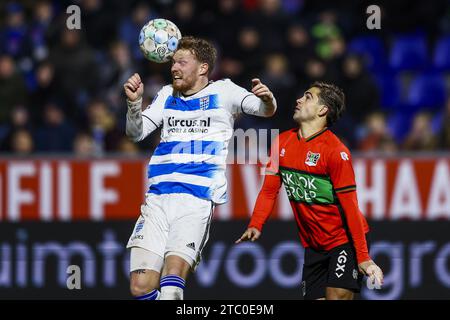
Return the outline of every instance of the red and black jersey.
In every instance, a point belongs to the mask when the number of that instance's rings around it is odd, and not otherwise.
[[[359,210],[356,195],[356,186],[350,151],[330,130],[326,128],[307,138],[299,138],[298,129],[294,129],[281,133],[274,143],[271,154],[271,160],[267,167],[265,181],[257,201],[249,227],[255,227],[260,230],[272,211],[279,188],[284,184],[297,224],[301,241],[304,247],[311,247],[317,250],[328,250],[348,242],[353,243],[359,263],[370,259],[368,252],[365,234],[369,231],[367,221]]]

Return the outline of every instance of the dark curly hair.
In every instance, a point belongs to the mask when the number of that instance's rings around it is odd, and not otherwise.
[[[311,85],[311,87],[317,87],[320,91],[318,95],[319,99],[319,103],[324,105],[328,107],[327,120],[327,126],[330,127],[339,119],[345,109],[345,96],[343,90],[337,86],[332,84],[321,82],[316,82]]]
[[[207,63],[209,67],[208,70],[208,76],[214,68],[217,55],[217,52],[214,46],[208,41],[204,39],[192,37],[193,36],[186,36],[182,37],[178,44],[177,50],[183,49],[184,50],[189,50],[196,58],[199,62],[203,63]]]

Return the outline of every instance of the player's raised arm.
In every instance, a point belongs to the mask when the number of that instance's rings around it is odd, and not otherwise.
[[[142,98],[144,90],[144,86],[139,75],[139,74],[136,73],[130,77],[126,82],[124,86],[125,93],[127,97],[127,100],[132,103],[137,103],[140,99],[142,103]]]
[[[264,103],[259,103],[260,110],[260,114],[270,117],[275,113],[277,107],[276,100],[273,94],[267,86],[261,82],[257,77],[252,80],[252,93],[257,97]]]
[[[133,141],[137,141],[141,140],[142,135],[143,131],[142,112],[142,97],[144,90],[144,86],[139,76],[136,72],[134,75],[130,77],[124,85],[124,89],[127,99],[127,106],[128,108],[126,118],[126,133]]]
[[[144,91],[144,86],[138,73],[136,73],[130,77],[124,85],[124,89],[127,99],[127,106],[128,108],[126,118],[126,135],[135,142],[141,141],[143,139],[157,128],[161,124],[157,124],[161,121],[161,113],[157,106],[153,108],[148,108],[142,113],[142,98]],[[158,101],[155,100],[151,105],[156,105]]]
[[[257,116],[265,117],[269,117],[275,114],[277,106],[276,100],[273,94],[267,86],[263,84],[260,80],[256,78],[252,80],[252,90],[251,92],[246,89],[235,84],[229,79],[225,79],[226,89],[228,94],[229,104],[233,108],[228,111],[234,113],[240,113]]]

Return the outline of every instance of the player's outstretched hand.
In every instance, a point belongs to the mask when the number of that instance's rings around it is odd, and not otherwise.
[[[273,94],[266,85],[263,84],[258,78],[254,78],[253,80],[252,78],[252,93],[256,95],[258,97],[265,102],[271,102],[273,98]]]
[[[370,260],[363,262],[358,265],[359,269],[360,272],[369,277],[370,280],[372,284],[377,284],[382,285],[384,280],[382,279],[384,278],[383,273],[381,269],[378,265],[375,264],[373,260]]]
[[[124,86],[125,93],[129,101],[135,101],[139,100],[142,96],[144,92],[144,86],[139,75],[139,74],[136,73],[130,77],[126,82]]]
[[[252,228],[248,228],[239,239],[235,241],[235,245],[236,244],[246,241],[252,241],[252,242],[256,240],[260,237],[261,233],[258,229],[251,227]]]

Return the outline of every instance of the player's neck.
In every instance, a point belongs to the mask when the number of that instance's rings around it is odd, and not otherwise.
[[[323,123],[319,123],[315,122],[317,123],[300,123],[298,133],[299,137],[307,139],[317,133],[325,129],[327,127],[322,124]]]
[[[209,82],[208,78],[204,77],[201,78],[200,77],[193,87],[181,93],[185,96],[190,96],[195,94],[203,89],[207,86]]]

